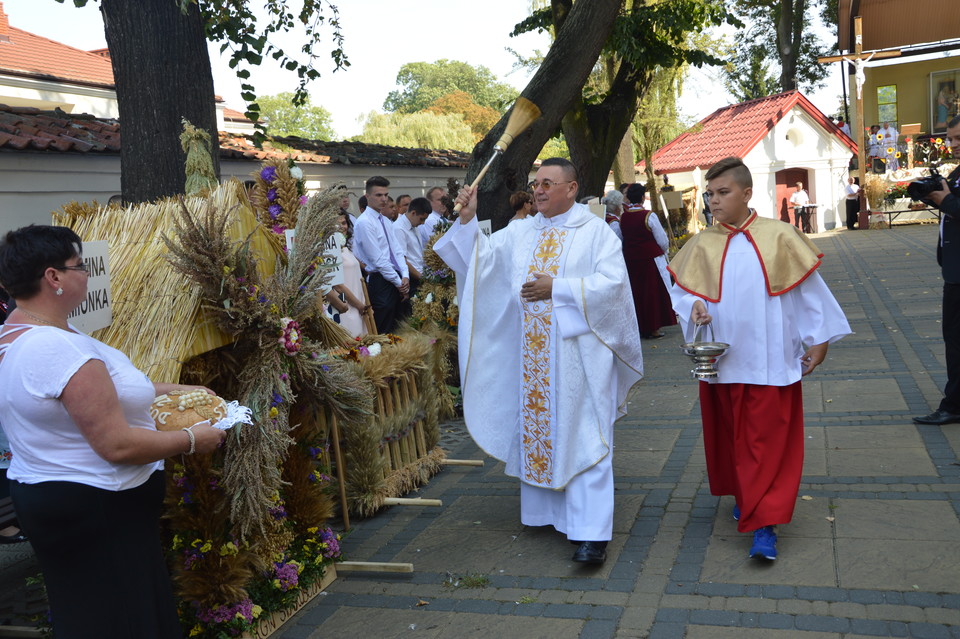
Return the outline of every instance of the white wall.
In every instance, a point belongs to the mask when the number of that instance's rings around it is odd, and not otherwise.
[[[771,217],[775,207],[776,188],[775,173],[784,169],[801,168],[808,170],[809,182],[807,189],[812,202],[820,204],[818,211],[818,227],[813,232],[821,232],[844,224],[843,186],[846,182],[848,163],[852,153],[837,137],[824,129],[800,107],[794,107],[747,155],[743,162],[750,168],[754,178],[754,192],[753,205],[761,215]]]
[[[72,201],[87,202],[95,200],[104,205],[112,195],[120,193],[120,159],[116,155],[3,152],[0,156],[0,234],[28,224],[50,224],[52,212]],[[356,200],[363,194],[365,181],[371,176],[382,175],[391,181],[390,191],[393,197],[405,193],[415,197],[423,196],[430,187],[439,186],[445,188],[448,177],[458,177],[462,182],[465,168],[393,167],[366,165],[328,165],[301,163],[308,190],[317,190],[343,181],[351,192],[352,209],[356,212]],[[221,179],[233,177],[247,181],[260,165],[252,161],[223,160],[221,164]]]
[[[51,212],[72,201],[84,202],[96,200],[102,204],[106,203],[112,195],[120,193],[119,156],[88,154],[66,154],[15,152],[0,152],[0,233],[29,224],[51,224]]]
[[[115,90],[111,89],[66,84],[0,74],[0,102],[9,106],[21,106],[32,107],[44,110],[52,110],[58,107],[68,113],[85,113],[104,118],[118,118],[118,110]]]

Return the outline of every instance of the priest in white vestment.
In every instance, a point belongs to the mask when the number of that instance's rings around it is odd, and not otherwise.
[[[521,522],[531,526],[551,525],[578,545],[573,561],[602,565],[612,533],[614,493],[612,458],[614,420],[625,412],[626,393],[642,376],[640,341],[630,288],[619,239],[603,220],[575,201],[578,189],[576,168],[565,158],[544,160],[533,184],[539,214],[509,225],[488,237],[477,231],[475,190],[465,187],[457,199],[462,206],[459,219],[433,248],[457,274],[461,284],[459,352],[465,421],[478,446],[506,464],[506,473],[521,479]]]

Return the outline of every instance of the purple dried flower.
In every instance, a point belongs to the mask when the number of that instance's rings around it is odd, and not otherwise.
[[[340,546],[336,534],[330,529],[328,528],[321,532],[321,537],[322,543],[326,545],[327,549],[323,553],[324,556],[328,558],[334,558],[340,556]]]
[[[272,188],[267,191],[266,197],[269,202],[274,202],[277,198],[277,190],[276,188]]]
[[[291,563],[287,563],[275,562],[274,566],[275,578],[275,582],[281,591],[288,591],[294,588],[298,585],[299,577],[297,566]]]
[[[264,180],[269,183],[274,181],[276,177],[276,168],[272,166],[264,166],[260,173],[260,177]]]
[[[272,220],[276,220],[282,212],[282,207],[278,204],[274,203],[276,204],[272,204],[268,207],[268,211]]]

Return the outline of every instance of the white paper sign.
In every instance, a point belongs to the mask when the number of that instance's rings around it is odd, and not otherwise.
[[[479,220],[478,222],[479,230],[485,234],[486,236],[490,236],[492,233],[492,224],[491,220],[487,219],[488,220]]]
[[[330,291],[333,286],[344,283],[342,264],[342,248],[346,242],[345,236],[338,232],[331,235],[324,244],[321,262],[328,269],[330,274],[326,285],[322,286],[320,292],[324,295]],[[292,255],[296,241],[296,229],[285,229],[285,237],[288,255]]]
[[[108,241],[92,241],[83,243],[82,250],[84,263],[88,270],[88,287],[87,298],[68,317],[68,321],[78,329],[87,334],[110,325],[112,320],[110,277],[108,249]]]
[[[330,276],[328,282],[329,286],[334,286],[344,283],[342,256],[342,248],[345,244],[346,240],[345,236],[338,232],[331,235],[325,244],[323,254],[323,264],[330,269]]]

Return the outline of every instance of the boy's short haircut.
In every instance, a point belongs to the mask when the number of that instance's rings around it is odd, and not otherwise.
[[[713,179],[729,171],[733,171],[730,175],[737,184],[743,188],[752,188],[753,184],[751,171],[746,167],[741,158],[731,156],[722,159],[715,163],[706,173],[705,178],[708,181]]]
[[[429,215],[432,211],[432,206],[429,200],[424,197],[419,197],[411,200],[408,207],[408,212],[412,212],[425,215]]]
[[[646,185],[639,183],[633,183],[626,189],[626,198],[633,204],[641,204],[644,202],[646,193]]]
[[[367,180],[365,184],[365,191],[368,195],[371,193],[373,187],[389,187],[390,183],[387,179],[381,176],[373,176]]]

